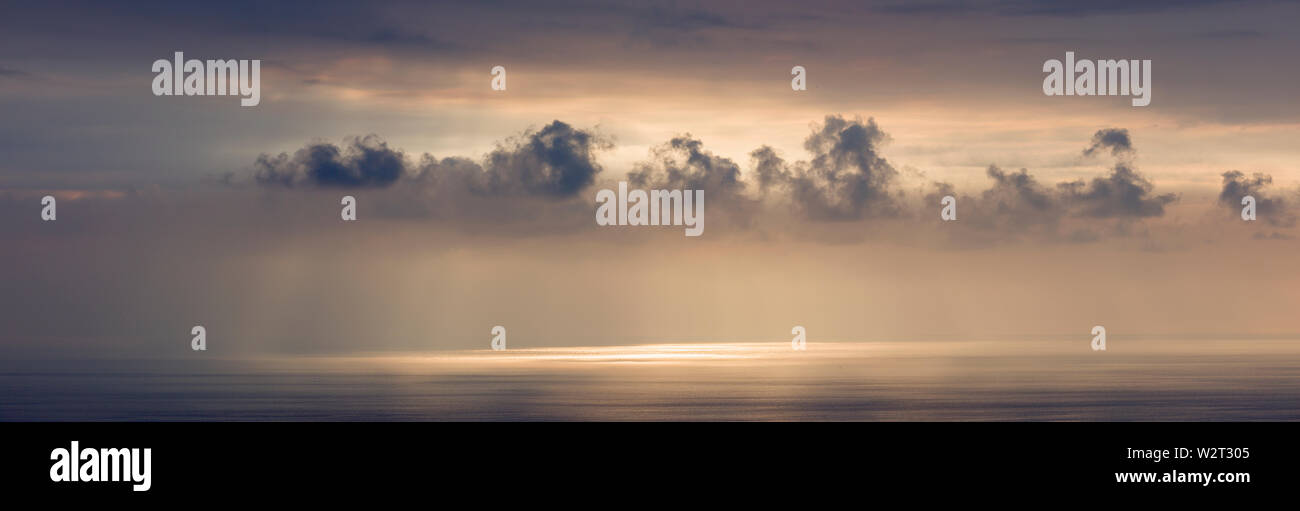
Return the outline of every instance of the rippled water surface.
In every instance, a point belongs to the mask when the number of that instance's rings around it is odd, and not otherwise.
[[[1135,341],[1100,352],[1090,351],[1087,342],[1027,341],[998,342],[874,342],[809,344],[807,351],[793,352],[788,344],[669,344],[640,346],[309,357],[282,356],[240,360],[5,361],[0,367],[0,420],[836,420],[1300,420],[1300,340]]]

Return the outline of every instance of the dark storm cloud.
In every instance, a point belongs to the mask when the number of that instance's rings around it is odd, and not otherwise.
[[[1234,170],[1222,173],[1223,182],[1218,201],[1223,207],[1238,214],[1243,206],[1241,202],[1246,195],[1254,197],[1256,204],[1256,216],[1272,225],[1290,227],[1296,224],[1296,217],[1291,204],[1286,198],[1264,191],[1274,182],[1270,174],[1256,173],[1247,177],[1243,172]]]
[[[404,153],[390,149],[386,143],[374,134],[350,139],[342,149],[331,143],[313,143],[295,152],[292,156],[282,153],[275,157],[266,154],[260,155],[255,163],[255,181],[265,185],[296,186],[307,185],[344,188],[381,187],[392,185],[407,172]]]
[[[355,194],[365,213],[375,218],[446,221],[451,228],[477,232],[529,236],[572,232],[589,226],[589,205],[583,192],[592,186],[601,170],[595,155],[613,144],[592,131],[575,128],[558,120],[538,129],[530,129],[498,143],[496,148],[479,158],[460,156],[436,157],[428,153],[411,157],[375,136],[350,138],[341,149],[329,143],[312,143],[291,155],[261,155],[254,165],[252,182],[268,190],[286,191],[279,200],[289,204],[313,200],[318,191],[343,188]],[[206,181],[230,189],[242,188],[249,182],[218,175]]]
[[[1098,130],[1094,135],[1090,146],[1084,149],[1083,154],[1086,156],[1092,156],[1109,149],[1112,155],[1117,156],[1127,153],[1132,153],[1133,147],[1127,129],[1120,129],[1109,128]]]
[[[324,142],[310,144],[291,155],[284,153],[274,157],[263,153],[254,163],[254,180],[261,185],[292,187],[297,186],[346,188],[387,187],[402,181],[456,187],[461,191],[484,195],[536,196],[568,199],[592,184],[602,167],[596,162],[596,152],[610,146],[609,142],[591,132],[575,128],[561,121],[555,121],[536,131],[531,130],[500,144],[479,163],[464,157],[448,157],[440,160],[425,154],[418,165],[413,165],[402,151],[389,148],[387,143],[375,135],[351,138],[343,148]]]
[[[947,183],[933,183],[918,196],[904,190],[898,170],[880,154],[880,146],[890,138],[873,120],[829,115],[805,138],[804,147],[811,158],[790,163],[768,145],[751,151],[751,176],[736,161],[708,150],[703,141],[688,134],[677,136],[652,149],[649,159],[634,165],[624,178],[633,189],[706,190],[713,217],[740,228],[753,227],[766,209],[779,217],[815,223],[829,223],[897,218],[907,221],[929,217],[944,195],[958,197],[963,221],[956,229],[971,228],[967,241],[990,242],[1024,237],[1072,241],[1096,240],[1104,232],[1127,234],[1132,221],[1161,217],[1179,196],[1155,193],[1155,185],[1135,169],[1136,150],[1127,129],[1111,128],[1096,131],[1085,154],[1111,153],[1117,159],[1106,175],[1051,185],[1042,183],[1027,169],[1009,171],[992,164],[985,171],[990,187],[968,194]],[[601,178],[598,153],[614,145],[604,137],[557,120],[537,130],[527,130],[502,142],[480,159],[457,156],[438,158],[428,154],[412,159],[373,135],[351,139],[341,148],[329,143],[313,143],[291,155],[261,155],[255,165],[255,183],[276,188],[375,188],[396,190],[378,210],[396,218],[465,218],[510,224],[525,220],[551,220],[570,229],[584,225],[591,205],[586,194]],[[1268,182],[1225,174],[1225,194],[1256,191]],[[1281,201],[1262,196],[1260,212],[1275,217]],[[483,198],[522,198],[528,200],[484,203]],[[213,181],[238,186],[228,178]]]
[[[751,153],[758,175],[760,186],[764,191],[778,187],[787,193],[798,211],[809,219],[823,221],[857,220],[865,218],[893,216],[899,211],[891,187],[898,173],[893,166],[878,153],[878,147],[889,139],[872,118],[865,121],[858,119],[849,120],[837,115],[830,115],[806,138],[804,148],[814,156],[811,160],[788,165],[770,148],[765,146]]]
[[[612,143],[588,131],[577,129],[557,119],[539,131],[527,133],[522,137],[500,146],[487,156],[485,191],[495,194],[522,194],[555,197],[571,197],[592,184],[602,167],[596,162],[596,152],[612,147]]]

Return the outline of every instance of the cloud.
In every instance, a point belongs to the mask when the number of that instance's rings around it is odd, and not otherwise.
[[[761,199],[751,197],[747,183],[743,180],[740,166],[731,159],[717,155],[705,149],[702,141],[687,133],[673,138],[651,150],[651,158],[647,161],[636,164],[626,177],[631,188],[658,189],[704,190],[710,227],[721,232],[745,232],[755,225],[755,219],[762,209]]]
[[[757,227],[766,232],[827,223],[817,231],[833,239],[836,223],[896,219],[905,227],[916,221],[928,222],[943,195],[958,197],[962,222],[949,228],[961,242],[987,243],[1020,238],[1066,241],[1092,241],[1107,233],[1126,235],[1143,232],[1127,225],[1136,220],[1161,217],[1178,195],[1154,193],[1155,185],[1138,172],[1133,163],[1137,153],[1127,129],[1109,128],[1095,132],[1084,155],[1111,153],[1117,160],[1106,175],[1054,184],[1041,183],[1028,169],[1009,171],[992,164],[985,171],[990,187],[965,194],[949,183],[936,183],[908,192],[899,181],[925,178],[919,170],[905,177],[879,151],[890,138],[873,120],[832,115],[813,125],[803,144],[809,159],[790,162],[766,144],[750,152],[750,173],[732,159],[707,150],[703,141],[689,134],[678,135],[653,148],[647,160],[634,164],[624,177],[634,189],[706,190],[711,218],[735,232]],[[392,190],[384,202],[370,210],[394,218],[458,218],[482,227],[500,223],[499,229],[512,232],[524,225],[545,225],[536,232],[573,232],[589,225],[592,204],[587,192],[600,181],[607,186],[613,179],[603,178],[598,153],[614,147],[610,139],[557,120],[539,129],[530,129],[497,144],[493,150],[478,159],[462,156],[410,158],[375,135],[349,138],[341,147],[318,141],[291,154],[261,155],[255,165],[255,182],[264,186],[286,189],[366,188]],[[1224,184],[1256,189],[1260,183],[1237,179]],[[1279,202],[1261,202],[1261,213],[1271,213]],[[212,181],[237,186],[228,176]]]
[[[11,78],[24,78],[30,76],[30,73],[23,71],[11,68],[0,66],[0,77]]]
[[[350,137],[340,146],[325,142],[313,142],[291,154],[260,155],[253,165],[252,182],[263,189],[299,194],[343,189],[355,194],[370,218],[447,221],[454,230],[527,236],[574,232],[590,227],[589,197],[585,194],[602,170],[596,154],[612,146],[612,142],[596,133],[556,120],[539,129],[529,129],[498,143],[494,149],[478,158],[463,156],[437,157],[427,153],[414,157],[394,148],[378,136]],[[226,188],[241,188],[249,183],[226,174],[216,174],[205,181]],[[297,199],[282,198],[287,204]]]
[[[746,185],[741,179],[741,168],[729,158],[718,156],[704,149],[701,141],[687,134],[672,139],[654,150],[652,161],[638,164],[636,169],[627,175],[630,184],[634,186],[667,189],[703,189],[714,195],[735,196],[744,192]]]
[[[1256,206],[1256,216],[1272,225],[1287,227],[1295,226],[1296,217],[1291,202],[1285,198],[1264,191],[1273,183],[1271,175],[1256,172],[1248,178],[1242,171],[1233,170],[1222,173],[1223,182],[1218,201],[1223,207],[1236,213],[1242,210],[1242,198],[1248,195],[1255,198]]]
[[[316,142],[297,150],[294,154],[260,155],[254,163],[254,180],[261,185],[289,187],[352,188],[386,188],[402,181],[444,187],[478,195],[529,196],[560,198],[571,198],[593,183],[601,168],[595,157],[599,150],[610,147],[611,143],[589,131],[577,129],[558,120],[537,131],[530,130],[501,143],[480,162],[464,157],[448,157],[440,160],[430,155],[422,155],[419,165],[413,165],[402,151],[390,148],[386,142],[376,135],[349,138],[342,147],[326,142]]]
[[[1164,214],[1165,206],[1177,201],[1179,197],[1175,194],[1151,195],[1154,185],[1128,165],[1116,164],[1109,176],[1095,178],[1086,183],[1082,180],[1057,184],[1063,200],[1077,214],[1089,217],[1102,218],[1135,218],[1158,217]]]
[[[483,191],[494,194],[514,194],[535,195],[561,198],[574,196],[594,182],[596,176],[603,168],[595,161],[598,150],[612,148],[611,142],[588,131],[577,129],[557,119],[537,132],[530,131],[519,137],[500,145],[486,157]]]
[[[770,189],[789,182],[792,176],[784,161],[772,147],[764,145],[750,154],[760,191],[765,193]]]
[[[798,220],[817,223],[899,218],[909,221],[929,218],[942,196],[960,197],[962,225],[971,227],[963,241],[987,242],[1024,237],[1080,242],[1097,240],[1103,232],[1126,234],[1133,232],[1123,224],[1095,224],[1095,220],[1116,220],[1120,223],[1163,216],[1167,206],[1179,200],[1176,194],[1154,194],[1154,185],[1133,167],[1136,150],[1127,129],[1111,128],[1096,131],[1084,155],[1110,153],[1118,159],[1107,175],[1048,186],[1039,182],[1028,170],[1006,171],[993,164],[985,170],[993,185],[972,195],[963,195],[950,183],[931,183],[920,205],[908,201],[895,166],[880,155],[878,148],[890,138],[873,120],[851,119],[829,114],[807,137],[803,147],[812,155],[810,160],[788,162],[773,147],[764,145],[750,153],[752,170],[748,178],[755,186],[748,189],[736,162],[704,150],[700,141],[689,136],[676,137],[655,151],[655,157],[628,175],[634,186],[711,190],[710,197],[727,197],[741,204],[755,190],[753,201],[766,208],[790,207]]]
[[[1133,152],[1133,147],[1127,129],[1119,129],[1110,128],[1097,131],[1094,135],[1090,146],[1084,149],[1083,154],[1086,156],[1092,156],[1109,149],[1113,155],[1118,157]]]
[[[982,244],[1000,240],[1033,237],[1070,242],[1091,242],[1100,239],[1099,231],[1127,235],[1137,232],[1129,228],[1131,221],[1164,216],[1166,207],[1180,199],[1176,194],[1153,194],[1154,184],[1137,172],[1132,162],[1137,153],[1126,129],[1104,129],[1096,132],[1084,154],[1091,155],[1108,151],[1119,159],[1108,174],[1090,179],[1057,183],[1054,187],[1043,185],[1025,168],[1011,173],[991,164],[985,172],[993,184],[975,196],[959,197],[962,223],[957,228],[969,227],[973,232],[959,232],[958,239],[964,242],[976,241]],[[924,214],[930,214],[942,196],[958,194],[949,183],[932,183],[933,191],[926,196]],[[1097,224],[1095,220],[1115,220],[1109,224]]]
[[[355,42],[371,43],[389,46],[408,46],[424,50],[456,50],[461,48],[456,43],[435,38],[422,33],[410,32],[391,26],[381,26],[368,32],[360,33],[332,32],[318,32],[317,36]]]
[[[1257,30],[1241,29],[1226,29],[1222,30],[1214,30],[1195,33],[1190,38],[1197,39],[1224,40],[1248,40],[1263,39],[1267,36],[1262,32]]]
[[[1133,163],[1136,156],[1136,150],[1127,129],[1117,128],[1106,128],[1095,132],[1088,147],[1081,152],[1086,158],[1108,152],[1118,160],[1108,176],[1095,178],[1087,182],[1081,180],[1057,184],[1062,202],[1077,215],[1098,218],[1141,218],[1162,216],[1166,206],[1179,200],[1176,194],[1152,195],[1154,185],[1137,171]]]
[[[655,6],[646,8],[637,7],[625,8],[612,8],[636,26],[684,32],[717,28],[753,28],[739,20],[730,18],[720,13],[706,10],[677,7],[669,8],[662,6]]]
[[[850,120],[838,115],[828,115],[805,140],[804,147],[814,158],[788,165],[769,147],[764,146],[751,153],[757,170],[760,187],[765,191],[779,188],[788,193],[794,206],[805,218],[818,221],[843,221],[895,216],[898,212],[897,200],[892,189],[898,171],[878,153],[878,147],[890,139],[871,118],[864,122],[861,118]]]
[[[1150,13],[1193,8],[1229,2],[1233,0],[1194,0],[1190,1],[1158,0],[1143,2],[1113,1],[1089,2],[1065,2],[1057,0],[928,0],[919,2],[909,1],[891,1],[875,8],[879,11],[894,14],[939,16],[991,15],[1017,17],[1023,16],[1066,17]]]
[[[1051,211],[1058,201],[1050,195],[1050,191],[1040,185],[1035,178],[1022,168],[1017,172],[1005,172],[995,165],[990,165],[985,174],[994,181],[994,185],[982,193],[983,200],[993,206],[994,210],[1000,213],[1013,213],[1037,216]]]
[[[1060,219],[1066,214],[1061,208],[1061,202],[1052,189],[1044,186],[1026,169],[1012,172],[1005,171],[995,165],[990,165],[986,170],[986,176],[993,181],[992,185],[973,197],[962,197],[958,200],[962,213],[962,227],[968,226],[985,233],[983,241],[1017,238],[1025,236],[1053,237]],[[957,195],[951,186],[940,182],[936,188],[944,195]],[[927,200],[927,204],[938,204],[942,195],[934,194]]]
[[[264,153],[256,159],[254,177],[257,182],[265,185],[294,186],[311,185],[323,187],[346,188],[385,187],[394,183],[407,172],[405,158],[403,152],[390,149],[385,141],[373,134],[367,136],[350,138],[342,148],[327,142],[313,143],[295,152],[292,157],[285,152],[273,157]]]

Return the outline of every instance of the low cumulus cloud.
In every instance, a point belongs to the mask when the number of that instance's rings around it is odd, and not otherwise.
[[[502,144],[487,157],[483,173],[484,179],[483,186],[479,191],[492,194],[518,194],[565,198],[573,196],[594,183],[596,176],[602,169],[596,161],[596,154],[599,150],[612,148],[611,142],[589,131],[578,129],[557,120],[535,132],[527,132],[522,136]]]
[[[1097,131],[1093,137],[1090,146],[1084,149],[1083,154],[1086,156],[1092,156],[1109,150],[1111,154],[1118,157],[1133,153],[1133,146],[1127,129],[1121,129],[1109,128]]]
[[[1295,200],[1300,193],[1291,192],[1292,198],[1285,197],[1286,193],[1277,193],[1266,189],[1271,188],[1273,181],[1272,176],[1264,173],[1255,173],[1249,177],[1241,171],[1233,170],[1222,173],[1222,187],[1218,199],[1219,204],[1234,214],[1240,213],[1242,206],[1242,199],[1246,196],[1254,197],[1256,205],[1256,217],[1274,226],[1291,227],[1295,225],[1297,219],[1294,210]]]
[[[633,165],[624,178],[632,188],[706,190],[711,218],[742,231],[754,226],[767,229],[763,219],[781,218],[783,227],[802,222],[806,225],[889,220],[916,222],[932,218],[942,196],[957,197],[962,220],[949,228],[967,239],[985,242],[1023,238],[1092,242],[1106,233],[1130,234],[1144,230],[1131,228],[1134,221],[1162,217],[1178,195],[1156,193],[1154,184],[1136,170],[1136,148],[1127,129],[1109,128],[1096,131],[1082,153],[1085,158],[1113,157],[1109,172],[1090,179],[1044,184],[1027,169],[1007,170],[993,164],[985,169],[990,187],[966,193],[947,183],[932,183],[918,192],[906,192],[902,182],[918,176],[903,176],[879,151],[891,137],[872,120],[830,114],[812,127],[802,146],[809,158],[788,162],[775,148],[764,145],[751,152],[748,172],[736,161],[706,149],[704,141],[684,133],[654,147],[646,160]],[[558,121],[505,140],[481,158],[423,155],[414,159],[373,135],[348,139],[340,147],[328,142],[314,142],[294,152],[260,156],[254,164],[254,182],[267,187],[289,189],[372,189],[393,191],[379,211],[396,217],[471,218],[480,223],[551,222],[572,231],[590,223],[593,189],[621,179],[603,174],[597,156],[614,145],[607,137]],[[1259,200],[1261,214],[1273,222],[1295,220],[1284,213],[1286,201],[1261,193],[1269,179],[1227,173],[1223,198],[1253,192]],[[484,205],[484,198],[524,199]]]
[[[1108,176],[1093,178],[1089,181],[1068,182],[1057,185],[1067,206],[1074,209],[1078,215],[1100,218],[1143,218],[1165,216],[1165,206],[1179,201],[1177,194],[1153,194],[1154,185],[1139,173],[1133,162],[1138,156],[1127,130],[1108,127],[1092,135],[1092,141],[1083,151],[1083,156],[1098,156],[1108,151],[1114,157],[1115,163]]]
[[[374,135],[350,138],[342,148],[327,142],[316,142],[299,149],[291,157],[287,152],[275,156],[264,154],[259,156],[254,165],[254,178],[259,184],[291,187],[308,185],[343,188],[380,187],[389,186],[405,175],[407,171],[404,153],[390,149],[385,141]]]
[[[579,129],[555,120],[538,131],[531,130],[501,143],[480,161],[464,157],[435,158],[426,154],[415,164],[400,150],[393,149],[377,135],[350,138],[340,147],[328,142],[316,142],[299,149],[294,154],[260,155],[254,165],[254,178],[257,183],[270,186],[336,188],[385,188],[400,182],[420,183],[459,187],[463,191],[481,195],[520,195],[562,198],[571,198],[593,183],[601,168],[596,159],[598,151],[611,147],[612,143],[590,131]]]
[[[1108,153],[1116,159],[1108,174],[1090,179],[1061,182],[1053,186],[1043,185],[1026,169],[1006,171],[995,165],[988,167],[985,173],[993,185],[977,194],[961,197],[958,202],[965,212],[962,225],[984,233],[977,238],[985,240],[1031,236],[1077,242],[1095,241],[1101,237],[1100,230],[1118,233],[1132,233],[1129,223],[1143,219],[1162,217],[1168,205],[1177,202],[1178,196],[1172,193],[1156,194],[1154,185],[1135,169],[1136,149],[1126,129],[1107,128],[1097,131],[1083,153],[1087,158]],[[933,183],[933,191],[926,196],[926,206],[932,209],[944,195],[958,195],[949,183]],[[1097,224],[1096,220],[1112,220],[1112,224]]]
[[[963,211],[962,226],[969,225],[976,230],[997,234],[993,238],[1015,237],[1023,235],[1048,236],[1053,234],[1060,219],[1066,213],[1061,206],[1061,200],[1054,190],[1043,185],[1026,169],[1007,171],[991,164],[984,173],[992,182],[991,186],[972,197],[962,197],[957,201]],[[927,204],[939,204],[943,195],[956,195],[949,185],[937,185],[942,195],[936,194],[927,200]]]
[[[805,139],[804,148],[814,157],[810,160],[787,164],[771,147],[763,146],[751,153],[760,187],[764,192],[778,190],[786,193],[797,211],[808,219],[818,221],[843,221],[896,216],[899,210],[894,183],[898,172],[887,160],[879,155],[879,146],[889,140],[888,135],[879,128],[873,119],[849,119],[831,114]]]
[[[1137,171],[1134,164],[1136,151],[1127,129],[1107,128],[1094,133],[1090,145],[1083,150],[1083,155],[1089,157],[1108,152],[1117,160],[1109,175],[1086,181],[1081,180],[1058,185],[1067,205],[1083,216],[1099,218],[1143,218],[1163,216],[1166,206],[1179,200],[1176,194],[1153,194],[1154,185]]]
[[[1065,203],[1075,214],[1097,218],[1143,218],[1164,216],[1166,206],[1179,200],[1176,194],[1153,194],[1154,185],[1130,166],[1125,164],[1116,164],[1109,176],[1093,178],[1089,183],[1082,180],[1058,184],[1058,188]]]
[[[611,141],[593,131],[578,128],[557,120],[537,129],[530,129],[499,142],[494,149],[478,158],[463,156],[438,157],[426,153],[415,157],[391,147],[377,135],[347,138],[341,146],[326,142],[313,142],[291,153],[258,156],[253,166],[252,182],[266,190],[343,191],[357,195],[362,210],[375,217],[397,219],[443,219],[462,229],[530,236],[572,232],[589,227],[586,192],[595,183],[602,170],[597,157],[599,152],[613,146]],[[225,176],[210,180],[234,189],[244,187],[248,182]]]
[[[741,180],[741,168],[729,158],[718,156],[704,149],[701,141],[688,134],[674,138],[652,150],[653,155],[651,161],[637,164],[635,169],[627,175],[629,183],[633,187],[667,189],[701,189],[713,196],[732,197],[745,193],[746,183]]]
[[[755,219],[761,210],[761,200],[751,196],[747,182],[743,180],[741,167],[731,159],[717,155],[706,149],[702,141],[687,133],[673,138],[651,150],[650,158],[646,161],[635,164],[633,170],[627,173],[626,178],[630,187],[639,189],[684,190],[705,190],[707,217],[714,230],[726,231],[747,231],[754,225]]]
[[[1052,196],[1051,191],[1043,187],[1027,170],[1023,168],[1016,172],[1007,172],[992,164],[986,171],[986,175],[995,182],[992,187],[982,192],[981,199],[999,214],[1031,217],[1054,216],[1059,200]]]

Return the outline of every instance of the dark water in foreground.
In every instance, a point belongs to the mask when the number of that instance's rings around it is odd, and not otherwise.
[[[9,360],[0,367],[0,420],[293,420],[943,420],[1300,420],[1300,340],[1137,341],[1094,354],[1085,342],[972,342],[818,343],[796,353],[786,344],[710,344],[432,353],[343,357],[280,357],[239,360],[94,361],[27,363]]]

